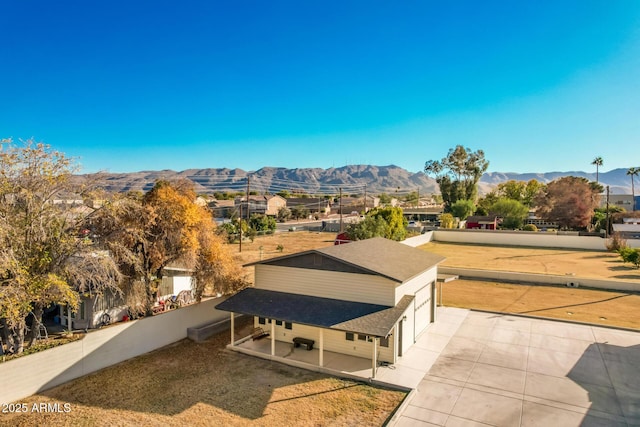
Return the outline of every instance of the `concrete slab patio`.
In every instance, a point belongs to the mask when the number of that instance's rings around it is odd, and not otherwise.
[[[420,339],[404,360],[408,365],[431,366],[405,404],[390,423],[395,426],[479,426],[483,425],[502,426],[614,426],[640,425],[640,333],[592,326],[450,308],[440,308],[438,321]],[[434,361],[432,352],[439,352]]]
[[[392,426],[571,426],[625,426],[640,425],[640,332],[636,332],[533,318],[440,307],[437,322],[428,328],[396,365],[378,367],[375,381],[413,389],[405,402],[390,422]],[[325,351],[323,372],[366,379],[371,378],[371,360]],[[318,369],[319,355],[317,350],[293,349],[289,343],[276,342],[274,359],[310,369]],[[267,340],[246,341],[233,349],[269,359],[271,342]]]

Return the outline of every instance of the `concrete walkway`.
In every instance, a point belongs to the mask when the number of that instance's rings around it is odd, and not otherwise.
[[[378,379],[415,387],[406,404],[390,423],[395,426],[482,426],[615,426],[640,425],[640,333],[560,322],[440,307],[438,321],[428,329],[395,367],[378,369]]]

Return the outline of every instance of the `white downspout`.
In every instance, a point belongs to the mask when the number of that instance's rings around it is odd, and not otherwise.
[[[376,376],[377,355],[377,342],[378,338],[374,336],[373,340],[373,344],[372,365],[372,378],[375,378]]]
[[[323,354],[324,348],[323,329],[319,327],[319,366],[323,368]]]
[[[275,320],[273,319],[271,319],[271,356],[275,356]]]

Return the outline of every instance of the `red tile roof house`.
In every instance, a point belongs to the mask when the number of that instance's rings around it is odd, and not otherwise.
[[[234,312],[254,317],[254,327],[263,329],[271,343],[271,358],[276,359],[275,351],[276,343],[302,344],[319,349],[317,366],[323,367],[324,351],[371,359],[373,379],[379,362],[395,363],[415,342],[418,336],[435,320],[437,265],[446,258],[382,238],[375,238],[342,245],[313,250],[248,264],[255,266],[255,288],[246,288],[215,307],[220,310],[231,312],[232,326]],[[231,327],[231,348],[237,348],[243,343],[251,340],[251,336],[236,341]]]

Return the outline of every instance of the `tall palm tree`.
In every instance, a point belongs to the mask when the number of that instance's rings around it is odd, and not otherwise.
[[[626,173],[626,174],[631,176],[632,192],[632,201],[633,211],[635,211],[636,204],[635,201],[634,177],[640,175],[640,167],[630,167]]]
[[[591,164],[596,166],[596,182],[600,183],[599,182],[599,167],[603,165],[603,158],[599,156],[593,160]]]

